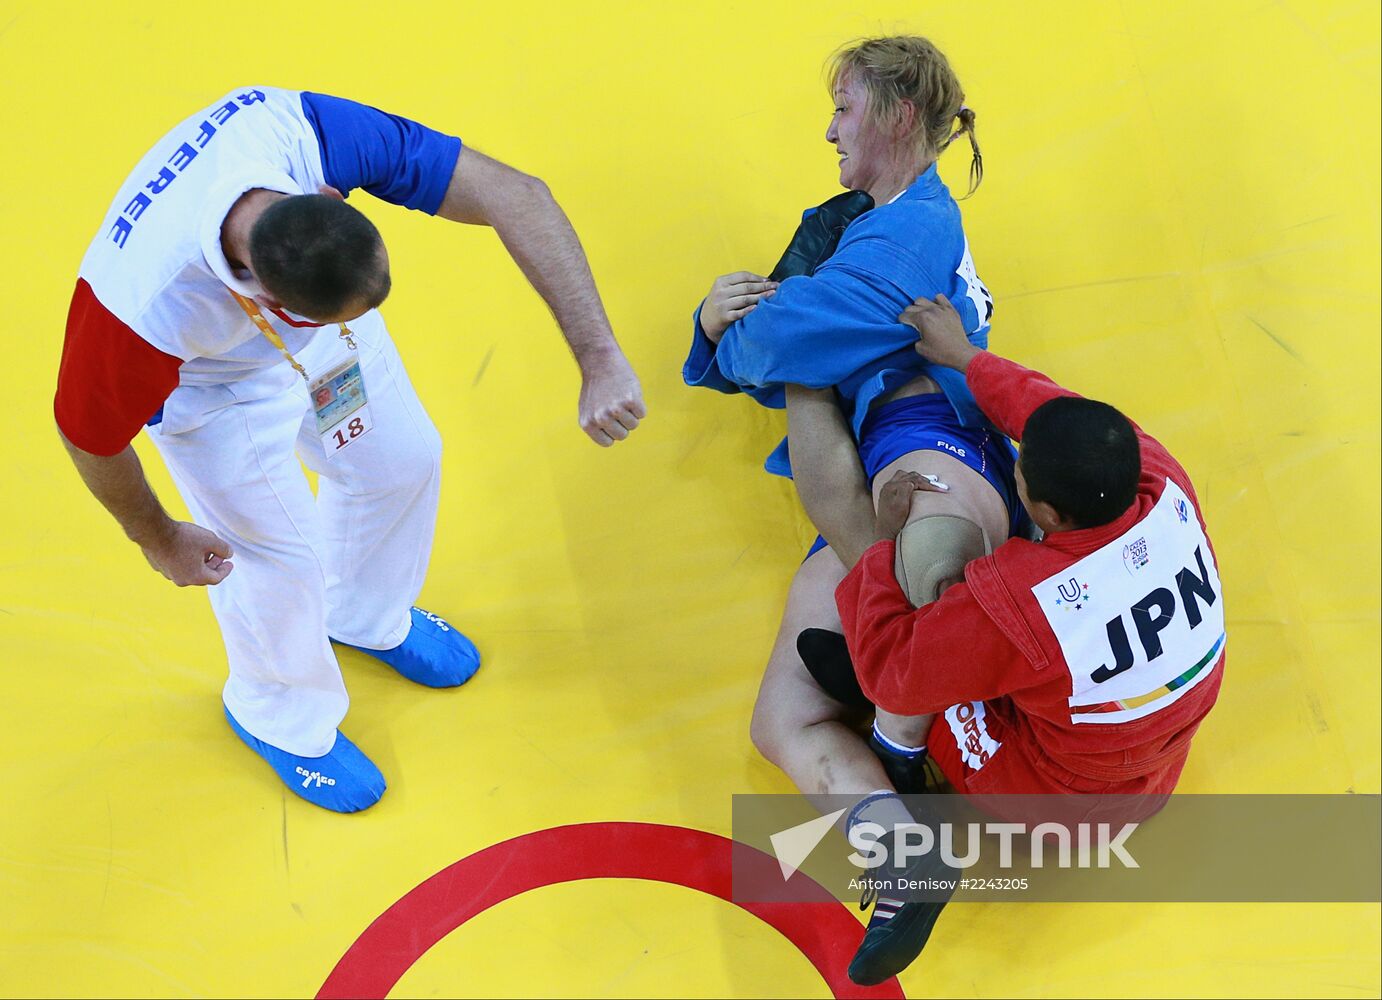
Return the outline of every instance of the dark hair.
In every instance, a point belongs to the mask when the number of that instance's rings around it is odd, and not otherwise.
[[[1030,415],[1022,432],[1020,464],[1030,500],[1050,504],[1056,512],[1082,528],[1094,527],[1114,521],[1132,505],[1141,471],[1140,453],[1136,434],[1129,420],[1114,407],[1098,401],[1075,397],[1058,397],[1043,404]]]
[[[319,194],[291,196],[272,203],[251,228],[249,243],[251,267],[264,289],[293,311],[310,318],[333,317],[357,305],[375,309],[386,298],[391,284],[381,236],[375,227],[361,212],[334,198]]]

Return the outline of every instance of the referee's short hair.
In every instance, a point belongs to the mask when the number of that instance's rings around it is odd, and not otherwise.
[[[1119,410],[1105,403],[1079,397],[1058,397],[1043,404],[1032,413],[1023,428],[1019,461],[1029,499],[1048,504],[1080,528],[1096,527],[1114,521],[1130,507],[1135,497],[1141,469],[1139,444],[1132,424]]]
[[[391,282],[383,241],[376,227],[362,213],[338,199],[319,194],[289,196],[275,202],[266,209],[251,228],[249,243],[251,269],[266,291],[291,311],[312,319],[336,319],[354,310],[362,312],[380,305],[389,293]]]

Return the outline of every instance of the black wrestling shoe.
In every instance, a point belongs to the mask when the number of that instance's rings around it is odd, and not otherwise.
[[[887,863],[878,869],[864,889],[859,908],[866,909],[872,904],[873,910],[865,935],[848,968],[848,976],[853,983],[865,986],[877,985],[899,974],[912,964],[924,949],[938,917],[953,893],[961,872],[943,862],[934,848],[900,870]],[[879,844],[887,847],[889,860],[893,855],[893,833],[879,838]],[[878,887],[879,881],[891,883],[891,887]],[[898,888],[899,880],[906,880],[907,885]]]
[[[902,795],[916,795],[937,792],[944,780],[938,776],[938,770],[927,753],[923,752],[911,757],[903,756],[882,743],[875,732],[869,735],[868,746],[880,761],[887,776],[896,791]]]
[[[788,277],[813,274],[817,267],[833,254],[844,231],[853,220],[874,207],[874,199],[865,191],[848,191],[831,198],[802,220],[789,244],[770,276],[771,281],[781,281]]]
[[[798,653],[811,676],[827,695],[849,707],[862,709],[874,707],[859,685],[844,635],[827,629],[808,628],[799,633],[796,644]]]
[[[845,638],[841,633],[819,628],[806,628],[797,637],[797,651],[810,675],[826,694],[850,708],[871,709],[875,707],[863,692],[859,684]],[[911,759],[891,751],[871,733],[868,742],[869,747],[880,760],[889,779],[899,794],[922,794],[939,790],[944,781],[926,753]]]

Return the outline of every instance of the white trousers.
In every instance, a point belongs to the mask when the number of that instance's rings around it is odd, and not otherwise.
[[[250,734],[289,753],[317,757],[329,751],[349,700],[328,636],[365,648],[388,649],[402,643],[411,626],[410,609],[421,590],[432,546],[440,483],[440,438],[415,393],[379,313],[372,312],[349,324],[359,349],[352,353],[332,326],[324,327],[297,357],[314,379],[354,354],[360,362],[373,427],[329,457],[318,434],[305,382],[284,362],[244,379],[224,384],[179,386],[165,404],[163,422],[148,429],[195,521],[226,539],[234,549],[233,570],[220,584],[207,588],[225,643],[230,669],[223,700],[236,719]],[[315,499],[298,460],[320,475]]]

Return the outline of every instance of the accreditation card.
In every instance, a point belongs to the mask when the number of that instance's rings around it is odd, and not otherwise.
[[[347,447],[373,426],[359,360],[352,358],[310,383],[309,390],[314,409],[318,431],[328,458]]]

